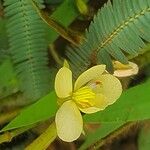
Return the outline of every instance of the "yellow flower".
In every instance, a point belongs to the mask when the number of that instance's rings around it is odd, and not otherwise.
[[[55,79],[55,90],[58,97],[63,103],[60,107],[56,114],[55,122],[56,122],[57,133],[60,139],[64,141],[70,142],[75,140],[80,136],[83,129],[83,122],[82,117],[80,111],[84,113],[94,113],[98,111],[103,110],[109,105],[113,104],[120,96],[122,91],[122,87],[120,81],[115,77],[109,74],[106,74],[105,69],[105,65],[98,65],[89,69],[80,75],[76,81],[73,88],[72,81],[72,74],[71,70],[66,67],[62,67],[58,72]]]
[[[113,65],[114,67],[114,74],[113,75],[117,77],[127,77],[135,75],[138,73],[139,69],[138,65],[132,62],[129,62],[129,64],[125,65],[121,63],[118,61],[114,61]]]

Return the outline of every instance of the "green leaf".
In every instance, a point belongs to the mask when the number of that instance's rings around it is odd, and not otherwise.
[[[123,93],[119,99],[118,98],[117,102],[112,105],[108,107],[103,111],[98,112],[93,114],[86,115],[84,116],[84,120],[87,122],[105,122],[109,123],[121,121],[119,122],[126,122],[139,120],[150,119],[150,108],[149,110],[150,102],[150,93],[149,95],[150,87],[150,80],[149,80],[142,84],[129,89]]]
[[[50,17],[56,21],[58,22],[65,27],[68,27],[75,19],[79,14],[78,10],[77,10],[74,0],[64,0],[64,2],[54,11]],[[47,36],[47,38],[50,43],[52,43],[58,38],[59,34],[57,33],[52,29],[51,30],[49,26],[47,26],[47,32],[46,30]],[[88,0],[86,0],[87,3]]]
[[[48,4],[55,5],[60,3],[64,1],[65,0],[54,0],[56,1],[52,0],[45,0],[46,4]]]
[[[33,101],[38,99],[49,93],[50,86],[49,81],[50,83],[50,75],[49,77],[50,71],[48,65],[48,59],[47,46],[45,36],[45,32],[44,28],[45,26],[43,22],[36,12],[30,1],[10,1],[4,0],[4,4],[3,2],[4,8],[5,16],[8,20],[7,21],[7,31],[9,39],[9,52],[11,53],[11,57],[16,74],[19,81],[19,87],[21,92],[23,92],[24,96],[28,99],[32,100]],[[41,7],[44,2],[44,0],[39,0],[41,1],[37,1],[37,2],[40,6]],[[25,14],[24,13],[24,12],[30,12]]]
[[[73,21],[79,14],[75,6],[75,3],[73,1],[75,0],[65,0],[53,13],[50,17],[57,21],[61,24],[66,27],[72,23]],[[51,27],[47,26],[47,38],[50,43],[52,43],[56,40],[59,35],[58,33],[57,33],[52,29],[49,28]]]
[[[17,81],[16,76],[13,69],[12,63],[9,58],[7,59],[5,59],[0,65],[0,99],[1,99],[9,95],[18,91],[18,85]],[[6,74],[7,72],[7,76]]]
[[[6,26],[5,28],[6,24],[6,19],[2,19],[0,16],[0,49],[6,49],[4,50],[8,49],[8,40],[6,32]],[[0,55],[1,55],[1,54],[0,53]]]
[[[149,11],[150,9],[150,5],[149,0],[113,0],[113,3],[109,0],[98,12],[95,16],[88,29],[85,34],[85,40],[79,47],[73,48],[68,49],[68,54],[67,55],[69,59],[75,75],[77,77],[81,73],[85,71],[92,64],[107,64],[107,71],[113,71],[112,58],[126,64],[128,61],[126,54],[130,54],[136,56],[140,53],[141,48],[145,47],[144,41],[150,42],[150,30],[149,21],[150,15]]]
[[[116,122],[112,123],[105,123],[101,124],[100,128],[97,129],[97,130],[92,133],[88,134],[84,143],[83,143],[79,149],[79,150],[83,150],[87,149],[90,145],[101,139],[105,137],[118,128],[123,125],[123,122]]]
[[[20,114],[14,119],[6,126],[1,130],[1,132],[18,128],[30,125],[37,123],[41,121],[43,121],[52,117],[55,115],[57,109],[56,98],[55,92],[52,92],[50,93],[35,103],[22,110]]]
[[[97,113],[86,115],[84,116],[84,120],[87,122],[96,123],[100,123],[101,126],[93,133],[89,133],[86,138],[85,142],[81,145],[80,150],[87,149],[87,147],[107,136],[112,132],[123,125],[124,124],[130,121],[134,121],[148,119],[150,118],[150,108],[149,110],[150,102],[150,93],[149,95],[150,87],[150,80],[149,80],[144,83],[135,87],[131,88],[124,92],[123,93],[119,100],[115,103],[107,108],[103,111]]]
[[[149,150],[150,148],[150,139],[149,141],[150,137],[150,122],[148,121],[146,121],[143,128],[141,130],[138,136],[138,149],[141,150]]]

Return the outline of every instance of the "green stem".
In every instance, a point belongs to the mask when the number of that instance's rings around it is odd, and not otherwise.
[[[33,127],[35,126],[31,125],[29,126],[24,127],[8,132],[3,133],[5,134],[0,135],[0,144],[5,142],[9,142],[15,137],[19,135]]]
[[[47,130],[43,133],[36,139],[28,146],[24,149],[26,150],[44,150],[54,141],[57,136],[56,127],[55,128],[55,124],[54,122],[46,129]]]
[[[49,46],[50,52],[52,56],[56,62],[57,63],[61,66],[63,65],[63,63],[61,59],[59,57],[55,49],[53,44],[50,44]]]
[[[99,147],[101,147],[106,144],[109,143],[110,143],[110,140],[112,142],[117,138],[121,136],[124,136],[124,134],[130,131],[130,130],[135,128],[139,123],[140,122],[131,122],[129,123],[128,123],[124,125],[112,133],[106,137],[107,138],[102,139],[91,146],[91,149],[96,150],[101,148]]]
[[[67,40],[74,45],[78,46],[82,41],[84,37],[82,35],[71,30],[66,28],[52,18],[48,16],[50,15],[46,12],[47,11],[41,10],[39,9],[36,3],[32,0],[32,3],[39,15],[44,22],[52,28],[58,33],[65,39]]]

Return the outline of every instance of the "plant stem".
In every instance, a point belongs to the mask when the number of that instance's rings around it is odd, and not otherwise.
[[[56,129],[54,121],[45,131],[46,132],[44,132],[36,139],[29,145],[24,149],[26,150],[44,150],[54,141],[57,136]]]
[[[104,145],[111,142],[115,139],[121,136],[122,134],[123,136],[125,132],[126,134],[129,130],[130,131],[131,128],[136,128],[134,127],[138,125],[138,122],[131,122],[129,123],[128,123],[124,125],[112,133],[106,137],[107,138],[102,139],[91,146],[91,148],[92,150],[96,150],[103,146]]]
[[[58,22],[56,21],[52,18],[51,18],[47,12],[43,10],[40,10],[35,2],[32,0],[32,3],[39,15],[44,22],[52,28],[58,33],[65,39],[67,40],[74,45],[78,46],[82,41],[84,37],[82,35],[71,30],[66,28]]]
[[[0,144],[5,142],[9,142],[15,137],[21,134],[26,131],[35,126],[36,125],[32,125],[28,126],[17,129],[14,130],[9,132],[5,132],[4,134],[0,135]]]
[[[63,64],[63,63],[61,59],[59,57],[55,49],[53,44],[50,44],[49,46],[50,52],[52,56],[58,65],[59,64],[61,67]]]

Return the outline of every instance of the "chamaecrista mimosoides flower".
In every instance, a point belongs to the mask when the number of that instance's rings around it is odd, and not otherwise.
[[[84,113],[88,113],[88,114],[97,112],[98,111],[103,110],[109,105],[113,104],[120,96],[122,92],[122,87],[120,82],[117,78],[112,75],[108,74],[105,70],[105,65],[97,65],[93,67],[84,72],[79,76],[75,82],[74,86],[73,88],[72,81],[72,73],[70,69],[66,67],[62,67],[58,72],[55,79],[55,90],[57,95],[59,99],[59,101],[62,101],[62,104],[58,110],[56,114],[55,120],[58,137],[64,141],[69,142],[76,140],[81,134],[83,130],[83,122],[82,117],[80,111]]]
[[[114,61],[113,63],[114,69],[114,75],[113,73],[114,76],[122,78],[123,77],[127,77],[132,76],[138,74],[139,69],[138,65],[134,63],[129,61],[129,64],[123,65],[125,64],[123,64],[118,61]]]

